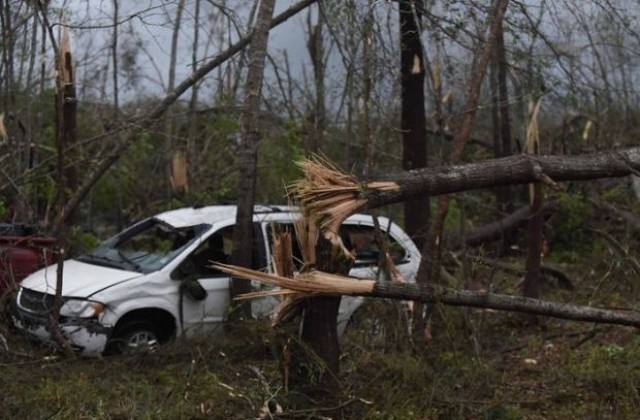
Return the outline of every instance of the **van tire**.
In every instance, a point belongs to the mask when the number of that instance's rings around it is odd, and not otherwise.
[[[107,345],[105,352],[107,354],[138,354],[156,350],[161,345],[167,342],[166,336],[156,323],[147,319],[139,319],[135,320],[127,321],[123,324],[116,327],[112,336]]]

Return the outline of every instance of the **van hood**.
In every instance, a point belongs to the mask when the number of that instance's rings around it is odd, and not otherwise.
[[[125,281],[131,280],[143,275],[141,273],[86,263],[72,259],[64,261],[63,272],[63,282],[62,295],[69,297],[88,297],[104,289]],[[45,293],[54,294],[56,290],[56,277],[57,265],[51,265],[33,273],[21,282],[21,286],[38,292]]]

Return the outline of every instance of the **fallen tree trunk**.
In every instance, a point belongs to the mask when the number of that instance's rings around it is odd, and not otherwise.
[[[543,300],[517,296],[453,289],[435,285],[420,285],[412,283],[380,282],[373,280],[362,280],[315,271],[301,274],[293,278],[283,277],[235,266],[216,264],[217,268],[233,276],[258,281],[282,288],[282,294],[288,294],[292,291],[314,295],[320,294],[329,295],[346,295],[416,301],[427,303],[439,303],[452,306],[463,306],[517,312],[585,322],[590,322],[640,327],[640,312],[631,310],[610,310],[570,304],[552,302]],[[260,297],[260,294],[252,294],[252,297]]]
[[[444,194],[494,186],[543,182],[552,183],[560,181],[574,181],[626,176],[640,171],[640,147],[623,150],[573,156],[563,155],[559,156],[551,155],[543,156],[519,155],[459,165],[433,167],[401,174],[391,180],[399,185],[395,190],[362,189],[359,194],[362,198],[366,198],[371,208],[400,201],[408,196],[424,194]]]
[[[300,206],[305,208],[323,223],[323,228],[337,228],[345,218],[359,210],[375,208],[385,205],[401,202],[420,195],[439,195],[496,186],[542,182],[555,186],[558,181],[576,181],[625,176],[640,172],[640,147],[621,150],[573,156],[561,155],[519,155],[464,164],[432,167],[400,173],[375,182],[364,183],[342,173],[328,162],[318,158],[300,163],[310,180],[293,186],[292,193],[298,198]]]
[[[542,264],[540,267],[541,274],[553,277],[557,280],[559,286],[567,290],[575,290],[573,283],[569,277],[559,269]],[[506,264],[496,260],[491,260],[475,259],[478,263],[493,267],[506,272],[522,276],[526,273],[526,269],[519,267]]]
[[[476,247],[489,242],[497,241],[524,225],[528,220],[530,216],[530,206],[526,205],[498,220],[474,229],[468,232],[464,236],[456,235],[448,239],[452,249],[458,249],[464,246],[471,247]],[[552,201],[545,204],[542,211],[545,217],[558,209],[557,203]]]

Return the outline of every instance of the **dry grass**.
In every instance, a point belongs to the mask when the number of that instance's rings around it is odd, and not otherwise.
[[[544,330],[522,327],[512,316],[475,310],[467,328],[460,328],[465,310],[447,309],[448,333],[437,336],[423,348],[411,352],[398,324],[397,309],[393,302],[368,300],[362,312],[341,339],[342,356],[340,380],[343,386],[335,404],[323,404],[284,390],[281,345],[289,337],[285,331],[275,332],[264,323],[248,322],[234,328],[232,336],[214,340],[176,342],[154,353],[135,357],[117,357],[93,360],[41,357],[35,348],[24,348],[32,356],[21,361],[0,360],[2,395],[0,399],[2,418],[83,418],[102,419],[135,418],[173,419],[180,418],[214,418],[237,419],[258,418],[261,408],[269,401],[279,402],[285,412],[281,418],[402,419],[555,419],[578,418],[636,419],[640,403],[638,396],[640,341],[632,329],[617,327],[593,330],[581,323],[549,322]],[[14,336],[4,331],[11,349],[17,349]]]

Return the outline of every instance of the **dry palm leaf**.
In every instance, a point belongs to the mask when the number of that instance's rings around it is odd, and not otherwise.
[[[309,159],[298,163],[305,173],[305,177],[291,186],[290,193],[300,205],[302,212],[318,222],[320,228],[326,232],[337,232],[340,225],[347,217],[364,207],[367,203],[364,192],[368,189],[374,189],[384,191],[400,189],[396,182],[382,182],[360,183],[352,176],[344,174],[339,168],[324,157],[316,155]]]
[[[8,137],[5,126],[4,120],[5,116],[4,112],[0,113],[0,140],[6,141],[8,138]]]
[[[311,295],[318,294],[337,296],[344,295],[358,295],[371,293],[376,282],[375,280],[363,280],[312,270],[298,275],[294,278],[290,278],[268,273],[256,271],[248,268],[216,263],[214,266],[221,271],[234,277],[243,278],[249,280],[256,280],[260,282],[285,289],[295,289],[303,293]]]
[[[182,151],[176,151],[172,157],[171,170],[170,183],[173,191],[178,194],[184,194],[188,193],[188,177],[186,157]]]
[[[276,231],[273,237],[272,242],[273,267],[276,275],[287,278],[294,278],[294,272],[292,250],[292,242],[291,233],[287,230],[283,231]],[[285,288],[281,288],[266,293],[258,292],[255,294],[248,294],[242,296],[250,298],[254,295],[257,297],[263,297],[271,295],[279,295],[284,297],[282,301],[274,311],[272,326],[277,326],[284,322],[293,318],[300,312],[300,293]]]

